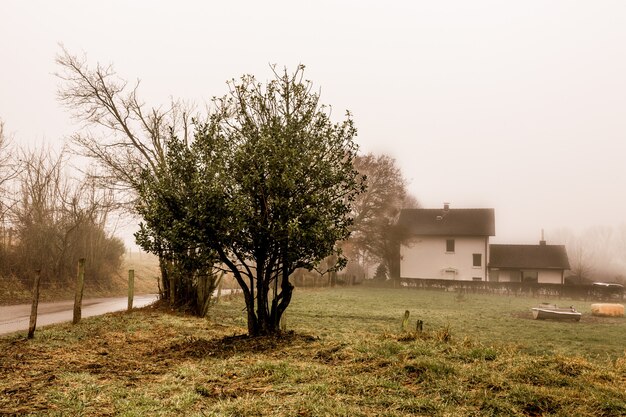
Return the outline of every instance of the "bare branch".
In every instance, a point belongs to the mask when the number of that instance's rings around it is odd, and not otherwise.
[[[83,123],[83,130],[72,136],[71,141],[77,153],[93,159],[97,162],[101,172],[98,176],[107,180],[106,186],[112,189],[122,188],[136,191],[140,173],[146,169],[154,173],[165,163],[167,144],[170,134],[176,134],[188,139],[193,106],[177,101],[171,100],[168,108],[154,107],[147,107],[139,97],[139,80],[132,86],[118,76],[111,65],[96,64],[95,68],[90,68],[85,57],[77,57],[61,46],[61,53],[55,58],[60,70],[56,75],[62,82],[58,91],[58,99],[71,113],[74,118]],[[88,128],[95,128],[96,134],[92,133]]]

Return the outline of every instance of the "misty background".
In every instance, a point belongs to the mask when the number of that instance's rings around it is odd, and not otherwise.
[[[60,149],[66,139],[78,128],[56,98],[58,83],[54,61],[62,43],[70,52],[87,55],[88,62],[112,63],[122,79],[141,79],[141,96],[150,106],[166,105],[172,97],[203,105],[226,91],[225,81],[249,72],[262,81],[271,77],[270,64],[292,68],[301,63],[307,66],[306,75],[321,92],[321,102],[331,104],[338,118],[348,109],[353,113],[362,152],[386,153],[395,159],[409,183],[408,190],[425,207],[440,207],[446,200],[454,207],[494,207],[496,215],[496,243],[538,243],[543,228],[548,243],[568,243],[570,258],[576,249],[582,258],[594,259],[595,269],[623,270],[626,265],[626,171],[623,164],[626,157],[626,52],[626,3],[616,1],[596,2],[551,1],[501,2],[496,1],[392,2],[352,1],[287,2],[234,1],[225,3],[146,1],[123,2],[38,1],[24,2],[10,0],[0,3],[0,116],[13,143],[32,148],[48,145]],[[119,223],[118,230],[127,245],[132,245],[132,226]]]

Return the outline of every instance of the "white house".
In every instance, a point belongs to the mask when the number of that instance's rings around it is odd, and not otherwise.
[[[451,209],[447,203],[442,209],[402,209],[397,225],[408,237],[400,247],[400,278],[404,280],[409,279],[437,279],[486,281],[487,277],[487,264],[489,257],[489,237],[495,235],[495,219],[494,210],[489,208],[471,209]]]

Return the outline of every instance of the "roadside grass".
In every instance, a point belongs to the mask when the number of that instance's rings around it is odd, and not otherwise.
[[[365,288],[361,287],[315,290],[297,289],[286,317],[288,332],[273,338],[246,338],[244,300],[235,294],[224,298],[214,307],[208,320],[170,313],[167,308],[154,307],[86,319],[76,326],[66,324],[39,329],[34,340],[27,341],[22,333],[0,337],[0,414],[36,415],[207,416],[408,416],[626,416],[626,319],[590,318],[590,303],[576,302],[575,306],[584,313],[581,323],[532,321],[529,308],[544,300],[480,295],[459,296],[443,292]],[[410,329],[402,332],[401,325],[405,310],[410,310]],[[424,320],[423,332],[415,331],[415,320]]]

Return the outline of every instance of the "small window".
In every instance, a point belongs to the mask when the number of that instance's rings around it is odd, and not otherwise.
[[[473,277],[472,280],[475,281],[482,281],[482,277]]]
[[[455,252],[455,240],[453,239],[447,239],[446,242],[446,252],[450,252],[451,253]]]
[[[481,267],[482,265],[482,254],[473,254],[473,266],[476,267]]]

